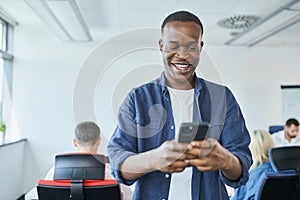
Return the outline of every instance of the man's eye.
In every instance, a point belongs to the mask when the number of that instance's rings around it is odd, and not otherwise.
[[[197,46],[189,46],[188,49],[194,51],[200,50],[199,49],[199,47]]]
[[[176,45],[168,45],[168,47],[167,45],[168,49],[175,50],[178,48]]]

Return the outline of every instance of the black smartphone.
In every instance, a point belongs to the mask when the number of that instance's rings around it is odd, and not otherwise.
[[[189,143],[194,140],[204,140],[206,136],[207,131],[209,127],[209,124],[205,122],[200,122],[202,123],[182,123],[179,130],[178,142],[183,143]]]

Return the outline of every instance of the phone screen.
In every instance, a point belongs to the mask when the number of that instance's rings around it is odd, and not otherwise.
[[[209,127],[208,123],[204,122],[200,123],[182,123],[180,127],[179,132],[178,142],[185,143],[189,143],[194,140],[204,140],[206,136],[207,131]]]

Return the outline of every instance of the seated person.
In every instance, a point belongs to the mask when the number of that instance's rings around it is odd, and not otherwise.
[[[268,150],[273,147],[274,147],[274,143],[271,136],[268,131],[260,130],[255,130],[254,132],[250,133],[251,141],[251,142],[249,146],[251,153],[252,153],[253,163],[250,169],[249,174],[250,174],[248,182],[244,185],[241,186],[234,191],[234,196],[230,199],[233,200],[243,200],[254,199],[256,193],[258,192],[259,188],[257,188],[257,184],[259,180],[263,173],[269,172],[273,172],[274,171],[271,166],[270,161],[269,163]]]
[[[299,130],[299,123],[296,119],[292,118],[291,118],[287,120],[285,126],[284,125],[284,130],[273,134],[272,135],[273,140],[276,147],[282,146],[299,145],[300,145],[300,135],[298,134]]]
[[[75,131],[75,137],[73,141],[74,146],[76,147],[78,152],[86,152],[96,154],[101,141],[100,134],[100,128],[93,122],[82,122],[77,125]],[[121,191],[123,200],[130,200],[132,195],[132,191],[130,187],[120,184]],[[38,198],[37,189],[38,188],[34,187],[25,195],[25,200],[39,199]],[[54,174],[54,167],[52,167],[48,172],[45,178],[43,179],[48,180],[53,180]],[[110,173],[110,168],[108,164],[106,164],[105,175],[105,179],[113,179],[113,178]]]

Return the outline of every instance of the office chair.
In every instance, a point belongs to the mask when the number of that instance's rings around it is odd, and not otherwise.
[[[105,170],[106,158],[105,156],[101,154],[79,153],[67,153],[69,154],[64,154],[56,155],[55,159],[54,180],[69,180],[67,179],[74,180],[89,179],[98,180],[104,180],[105,174]]]
[[[120,194],[120,190],[119,185],[115,180],[84,180],[83,185],[77,188],[77,187],[72,188],[72,184],[71,180],[57,180],[59,181],[51,180],[39,180],[37,185],[39,200],[121,200]]]
[[[261,179],[259,185],[261,186],[259,191],[255,199],[260,200],[270,200],[268,199],[277,200],[300,200],[300,146],[287,146],[283,147],[279,147],[273,148],[269,150],[269,156],[272,167],[276,172],[270,173],[265,173]]]
[[[272,134],[282,130],[284,130],[284,126],[282,125],[273,125],[269,126],[269,133]]]
[[[65,154],[57,155],[55,159],[54,180],[39,180],[37,187],[39,200],[51,200],[55,199],[60,200],[100,200],[104,199],[119,200],[121,196],[119,184],[114,180],[104,180],[105,174],[105,168],[106,156],[98,154],[78,153],[73,153],[71,154]]]
[[[299,172],[300,172],[300,146],[285,146],[283,147],[279,147],[271,148],[269,151],[269,156],[272,167],[276,172],[280,171],[289,170],[293,170]]]
[[[283,173],[273,172],[269,172],[271,173],[266,173],[262,175],[259,185],[260,185],[260,189],[255,197],[256,200],[299,200],[300,198],[299,177],[297,173],[289,172]]]

